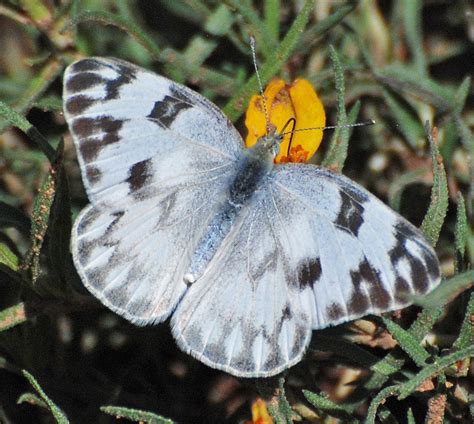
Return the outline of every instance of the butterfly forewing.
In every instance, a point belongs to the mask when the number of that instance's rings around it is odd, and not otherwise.
[[[66,69],[64,91],[64,110],[77,150],[85,186],[92,203],[127,204],[127,196],[152,196],[160,185],[172,183],[197,171],[205,179],[207,171],[219,174],[222,167],[232,166],[243,145],[241,138],[226,117],[211,103],[196,93],[169,80],[125,62],[113,59],[89,58],[73,64]]]

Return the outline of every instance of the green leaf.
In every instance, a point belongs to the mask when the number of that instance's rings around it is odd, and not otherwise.
[[[123,407],[113,406],[103,406],[99,408],[101,411],[118,419],[124,418],[131,421],[135,421],[143,423],[154,424],[173,424],[174,421],[153,413],[141,410],[127,408]]]
[[[230,11],[228,7],[224,4],[219,4],[216,8],[209,16],[206,20],[204,27],[205,30],[210,34],[218,36],[223,36],[229,32],[234,22],[234,15]]]
[[[415,391],[426,379],[433,378],[458,361],[474,356],[474,343],[465,348],[454,352],[446,356],[438,357],[435,363],[429,365],[422,369],[421,371],[408,381],[399,387],[399,392],[398,399],[403,400]]]
[[[460,349],[464,349],[470,345],[474,345],[474,331],[473,327],[472,318],[474,315],[474,291],[472,291],[470,297],[458,337],[454,343],[452,348]],[[474,275],[473,280],[474,282]]]
[[[458,88],[454,96],[454,101],[453,110],[454,114],[460,114],[464,107],[468,96],[470,92],[471,84],[471,78],[466,76]]]
[[[417,116],[407,109],[407,105],[398,101],[396,97],[387,90],[383,89],[384,98],[386,103],[390,109],[396,123],[399,129],[412,148],[415,149],[422,147],[424,142],[424,133]]]
[[[410,98],[414,98],[433,105],[441,112],[448,112],[452,110],[455,92],[450,88],[444,85],[439,84],[428,77],[421,78],[412,68],[398,64],[386,66],[383,70],[373,69],[374,75],[379,82],[389,87],[396,93],[401,93]]]
[[[455,227],[455,248],[454,263],[456,272],[459,272],[462,268],[464,260],[465,252],[467,241],[468,234],[467,219],[465,204],[464,199],[461,193],[459,191],[457,198],[458,203],[457,212],[456,222]]]
[[[12,252],[6,244],[0,242],[0,264],[4,264],[5,265],[9,268],[14,271],[18,271],[19,265],[19,260],[17,256]]]
[[[422,7],[423,5],[421,0],[402,0],[403,16],[404,26],[407,43],[414,60],[414,65],[418,75],[421,76],[425,75],[427,69],[423,46],[422,25]]]
[[[428,122],[426,125],[426,132],[430,142],[434,181],[431,193],[431,199],[429,208],[422,223],[421,228],[427,239],[434,247],[436,244],[447,212],[448,204],[448,191],[447,180],[442,157],[439,153],[438,147],[433,137]]]
[[[14,110],[6,104],[0,101],[0,116],[7,120],[10,124],[16,127],[25,133],[31,140],[37,144],[39,148],[43,151],[51,163],[54,163],[56,156],[56,152],[42,135],[34,126],[30,124],[28,120],[20,114]]]
[[[33,405],[38,406],[45,409],[48,409],[47,403],[43,401],[39,396],[35,394],[30,392],[26,392],[21,395],[17,400],[17,404],[27,403]]]
[[[369,406],[366,419],[364,422],[367,424],[374,424],[376,419],[377,410],[380,405],[385,402],[388,397],[396,395],[399,393],[399,386],[393,385],[384,388],[373,398]]]
[[[420,343],[425,335],[432,327],[441,315],[443,311],[443,308],[427,308],[422,311],[415,322],[411,326],[408,332]],[[372,368],[376,367],[386,369],[393,369],[392,375],[403,367],[405,362],[403,359],[399,359],[394,353],[389,353],[380,361],[375,365]],[[371,375],[361,390],[366,391],[376,390],[383,386],[390,377],[385,373],[379,372],[381,373],[375,373]]]
[[[474,281],[474,269],[454,276],[447,280],[442,281],[433,291],[426,295],[414,297],[412,299],[413,303],[417,304],[424,307],[442,306],[450,302],[458,294],[473,285]]]
[[[15,326],[23,323],[27,321],[27,317],[25,308],[25,304],[22,302],[1,311],[0,312],[0,332],[7,330]]]
[[[265,0],[264,5],[264,12],[265,26],[270,36],[275,40],[279,39],[280,26],[281,6],[281,0]]]
[[[260,70],[262,84],[265,84],[278,72],[294,50],[300,40],[301,35],[308,21],[314,5],[314,0],[306,0],[302,9],[284,38],[278,47],[272,50],[271,55],[268,59],[262,66]],[[237,92],[228,102],[223,109],[224,113],[228,116],[233,123],[239,118],[246,107],[250,98],[258,89],[257,79],[254,74]]]
[[[347,151],[348,145],[348,137],[349,129],[347,126],[347,115],[345,107],[345,91],[344,70],[338,55],[333,46],[329,46],[329,52],[332,63],[337,97],[337,126],[335,129],[329,145],[328,151],[322,163],[322,167],[330,167],[340,172],[342,168]]]
[[[237,14],[241,16],[247,25],[243,32],[250,34],[252,34],[256,39],[259,49],[266,58],[270,59],[274,54],[275,49],[277,46],[278,39],[273,38],[272,35],[260,17],[257,11],[249,0],[226,0],[226,3],[235,10]]]
[[[270,402],[267,402],[268,411],[277,424],[291,424],[298,415],[292,410],[291,406],[286,398],[285,393],[284,385],[285,381],[284,378],[280,378],[276,396],[274,396]]]
[[[13,111],[23,117],[34,106],[36,102],[40,101],[40,97],[45,93],[63,70],[63,63],[53,56],[43,67],[38,73],[28,79],[26,88],[19,94],[15,96],[15,103],[10,107]],[[31,124],[27,124],[25,129],[20,128],[48,155],[49,150],[42,136],[36,130],[31,134],[26,133]],[[8,122],[0,121],[0,135],[10,125],[15,125],[11,118],[3,116]],[[55,158],[48,157],[51,161]],[[0,117],[2,113],[0,110]]]
[[[43,401],[44,401],[58,424],[68,424],[69,422],[66,416],[61,410],[61,409],[52,402],[45,393],[39,384],[33,376],[27,371],[23,370],[23,374],[40,396]]]
[[[421,367],[425,365],[427,360],[430,356],[428,352],[421,346],[418,340],[407,331],[394,322],[389,319],[382,317],[382,319],[387,329],[395,340],[397,341],[399,345],[410,357],[415,363],[417,365]]]
[[[352,416],[355,412],[351,406],[338,404],[332,401],[326,397],[312,392],[308,390],[302,390],[305,397],[312,405],[318,409],[328,413],[335,416],[341,416],[347,418]]]
[[[68,29],[71,26],[76,26],[81,23],[89,21],[99,22],[104,25],[112,25],[122,30],[128,34],[148,51],[152,59],[163,61],[162,50],[158,48],[154,40],[149,37],[142,29],[139,25],[135,24],[131,19],[124,17],[105,11],[86,11],[79,14],[71,20],[68,26],[64,30]]]
[[[53,166],[45,178],[34,201],[32,216],[31,241],[30,247],[26,255],[22,268],[30,270],[31,277],[33,284],[37,279],[40,273],[39,258],[40,254],[48,227],[50,212],[54,199],[56,186],[56,168]]]
[[[48,239],[47,248],[47,255],[50,285],[54,285],[54,289],[60,289],[64,294],[69,287],[68,282],[73,280],[76,274],[69,248],[70,244],[70,236],[72,227],[71,210],[68,182],[63,163],[63,155],[58,153],[59,157],[52,174],[54,178],[54,199],[50,207],[46,234]],[[58,152],[63,152],[62,140],[58,148]]]

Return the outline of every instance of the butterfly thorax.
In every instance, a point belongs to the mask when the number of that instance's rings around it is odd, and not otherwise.
[[[263,186],[263,180],[267,178],[273,167],[273,160],[278,153],[281,137],[276,135],[269,135],[258,140],[254,147],[244,150],[236,166],[236,172],[231,178],[228,195],[224,196],[225,200],[220,203],[216,213],[210,221],[191,258],[191,262],[188,270],[183,279],[190,284],[203,275],[217,251],[227,237],[245,206],[258,193],[258,188]]]

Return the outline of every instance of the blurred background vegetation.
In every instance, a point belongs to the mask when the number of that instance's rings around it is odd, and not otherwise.
[[[364,0],[358,1],[304,0],[155,0],[131,1],[3,0],[0,4],[0,423],[115,422],[118,416],[141,422],[205,422],[271,422],[271,418],[252,416],[250,407],[259,397],[276,422],[325,422],[473,423],[473,331],[474,297],[468,289],[474,280],[473,200],[474,196],[474,115],[471,76],[474,62],[474,6],[468,0]],[[62,114],[61,96],[62,72],[72,60],[91,55],[115,56],[139,64],[193,88],[218,104],[241,130],[247,100],[257,89],[248,41],[250,33],[255,36],[263,81],[279,76],[290,82],[298,76],[313,82],[325,105],[329,124],[374,119],[377,124],[353,130],[327,131],[314,162],[334,167],[359,182],[421,228],[437,249],[445,278],[442,289],[419,305],[381,318],[373,317],[315,333],[305,360],[278,378],[245,381],[209,368],[176,349],[167,323],[151,328],[136,328],[102,307],[85,293],[75,272],[68,251],[70,224],[86,202],[73,147]]]

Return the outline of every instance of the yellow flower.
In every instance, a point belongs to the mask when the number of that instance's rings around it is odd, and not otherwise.
[[[253,403],[251,408],[252,412],[252,420],[247,422],[247,424],[273,424],[273,420],[269,414],[267,409],[266,404],[261,398],[257,398]]]
[[[294,129],[300,129],[325,126],[326,120],[324,108],[312,85],[305,79],[297,79],[290,85],[279,79],[273,79],[268,85],[264,92],[270,123],[276,127],[277,131],[281,131],[290,119],[294,118],[296,122]],[[275,163],[292,162],[307,162],[314,154],[322,141],[322,129],[296,132],[285,136],[280,146],[280,153],[275,159]],[[261,95],[254,95],[251,99],[246,112],[245,125],[248,131],[245,143],[248,148],[254,145],[258,139],[267,133],[264,110]],[[287,132],[292,130],[291,125],[284,130]]]

